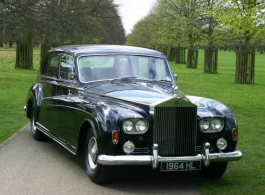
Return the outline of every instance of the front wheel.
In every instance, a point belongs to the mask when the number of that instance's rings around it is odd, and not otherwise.
[[[208,166],[210,167],[203,167],[201,171],[200,169],[200,175],[206,178],[210,178],[215,179],[222,177],[222,176],[225,172],[228,164],[228,162],[220,162],[216,163],[212,163]]]
[[[35,140],[40,141],[44,140],[46,137],[46,135],[41,132],[41,131],[36,128],[35,114],[34,109],[32,106],[31,113],[30,121],[31,131],[32,135]]]
[[[86,140],[85,149],[85,163],[86,171],[88,175],[91,180],[92,181],[97,184],[109,183],[110,182],[113,180],[115,171],[113,166],[104,166],[98,163],[97,164],[98,154],[98,146],[96,137],[93,134],[91,129],[87,136]]]

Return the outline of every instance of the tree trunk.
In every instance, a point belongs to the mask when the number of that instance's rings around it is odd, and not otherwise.
[[[33,69],[33,51],[32,36],[32,32],[26,30],[24,34],[23,35],[23,39],[24,39],[22,43],[21,42],[17,42],[16,53],[16,61],[15,68]]]
[[[205,49],[204,58],[204,73],[217,73],[218,54],[218,49],[208,48],[209,49]]]
[[[175,62],[178,63],[182,64],[186,64],[186,57],[185,59],[186,55],[186,49],[184,48],[178,47],[177,49],[176,47],[175,58]]]
[[[172,55],[172,48],[173,47],[169,46],[167,48],[167,57],[169,61],[172,61],[173,60]]]
[[[255,63],[255,50],[249,51],[243,50],[239,50],[237,51],[236,52],[236,71],[235,82],[237,83],[246,84],[250,84],[254,83],[254,79]]]
[[[198,60],[198,50],[195,50],[191,48],[188,49],[187,64],[187,68],[197,68]]]
[[[242,50],[237,50],[236,53],[236,69],[235,82],[238,83],[246,84],[250,84],[254,83],[255,62],[255,50],[251,50],[249,49],[250,41],[251,36],[250,36],[248,31],[246,31],[245,34],[245,39],[244,46]]]
[[[41,45],[41,49],[40,60],[41,65],[43,61],[48,53],[48,52],[51,48],[51,43],[46,39],[44,43],[42,44]]]

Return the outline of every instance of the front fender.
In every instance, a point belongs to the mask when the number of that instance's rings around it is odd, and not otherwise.
[[[237,128],[237,124],[236,119],[234,115],[228,107],[222,103],[216,100],[211,99],[203,97],[193,96],[186,96],[193,104],[197,105],[198,109],[198,113],[197,114],[199,118],[210,117],[222,117],[226,119],[226,124],[228,128],[228,129],[232,130],[233,128]]]
[[[144,118],[145,115],[142,113],[146,113],[142,110],[138,110],[140,109],[135,107],[126,108],[120,105],[108,104],[104,102],[100,101],[96,103],[95,108],[97,119],[101,125],[104,132],[111,132],[114,130],[120,130],[120,129],[119,125],[122,120],[129,118]]]
[[[43,88],[42,84],[38,83],[36,83],[31,87],[31,91],[34,97],[35,102],[36,100],[36,104],[39,108],[41,105],[41,104],[43,97]]]

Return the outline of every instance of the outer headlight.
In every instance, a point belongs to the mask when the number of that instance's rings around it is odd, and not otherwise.
[[[147,120],[141,119],[129,119],[124,121],[123,120],[122,126],[123,132],[125,132],[127,134],[143,134],[148,130],[149,124]]]
[[[127,120],[123,122],[122,127],[124,132],[131,132],[133,129],[133,122],[129,120]]]
[[[222,131],[224,126],[224,122],[223,118],[205,118],[201,119],[201,120],[199,124],[200,128],[200,129],[202,132],[207,133],[214,133]]]
[[[220,130],[223,128],[223,124],[222,123],[219,119],[216,119],[211,122],[212,129],[219,131]]]

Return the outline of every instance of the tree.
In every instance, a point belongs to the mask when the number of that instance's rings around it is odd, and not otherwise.
[[[237,59],[236,70],[235,83],[254,83],[255,59],[255,51],[253,50],[251,51],[252,40],[257,37],[261,36],[264,32],[264,28],[265,14],[264,16],[265,8],[265,2],[261,0],[224,0],[215,8],[221,11],[216,11],[219,20],[223,26],[230,29],[233,33],[240,40],[240,44],[236,54]]]
[[[151,43],[151,38],[153,35],[154,31],[154,27],[152,19],[153,19],[151,14],[148,15],[148,16],[136,23],[132,31],[128,36],[127,34],[127,40],[126,44],[129,45],[131,45],[143,47],[153,47],[153,45]]]
[[[184,36],[185,35],[187,39],[188,47],[187,68],[197,68],[197,60],[193,58],[197,56],[197,52],[198,51],[194,50],[195,42],[201,37],[199,28],[200,29],[202,28],[202,24],[200,14],[200,1],[198,0],[157,0],[163,3],[165,5],[164,14],[168,14],[172,21],[173,20],[178,21],[180,32],[182,32]]]
[[[10,39],[15,40],[18,44],[18,48],[17,52],[22,54],[17,54],[18,57],[25,54],[24,49],[19,46],[28,44],[28,47],[32,47],[32,41],[33,39],[40,43],[44,43],[46,49],[52,46],[67,44],[96,43],[112,43],[121,44],[125,42],[125,33],[119,16],[117,13],[116,5],[114,5],[112,0],[67,0],[63,1],[59,0],[2,0],[0,3],[1,10],[0,11],[0,29],[2,30],[1,39]],[[31,57],[24,57],[17,59],[19,65],[15,67],[32,68],[29,61],[27,62],[23,59],[31,59]],[[45,52],[41,52],[43,57]],[[28,43],[24,43],[26,39]]]

